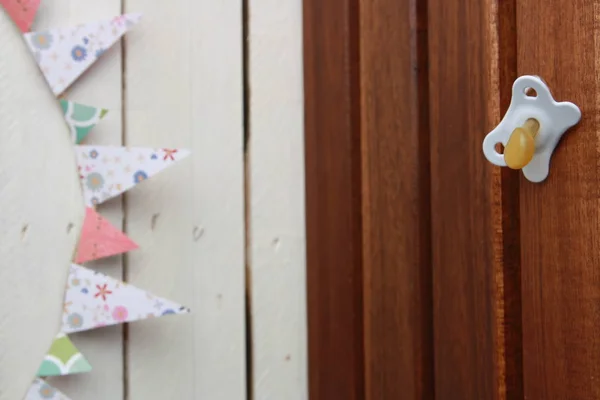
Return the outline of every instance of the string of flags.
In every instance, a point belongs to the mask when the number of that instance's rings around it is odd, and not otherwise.
[[[134,286],[80,265],[94,260],[123,254],[138,248],[137,244],[123,232],[109,222],[96,211],[96,207],[106,201],[122,194],[188,156],[190,152],[184,149],[133,148],[114,146],[94,146],[82,144],[93,129],[108,113],[107,109],[78,103],[63,98],[59,100],[66,123],[66,130],[72,138],[86,207],[86,213],[74,261],[70,268],[66,286],[61,329],[41,363],[35,378],[26,395],[24,400],[71,400],[41,378],[91,372],[92,366],[67,335],[108,326],[164,316],[189,313],[189,309],[172,301],[154,295]],[[115,43],[141,20],[141,14],[126,14],[107,20],[36,32],[30,30],[41,0],[0,0],[0,4],[23,33],[24,39],[50,88],[57,97],[62,94]]]

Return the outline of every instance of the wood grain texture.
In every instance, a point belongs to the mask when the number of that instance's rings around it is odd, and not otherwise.
[[[305,126],[307,237],[307,274],[309,361],[309,396],[311,400],[346,399],[364,399],[363,314],[361,191],[359,64],[358,41],[358,2],[354,0],[305,0],[303,9],[304,33]]]
[[[505,399],[523,399],[522,316],[521,265],[520,213],[520,171],[515,171],[508,168],[501,168],[502,236],[502,255],[503,259],[502,278],[498,278],[499,284],[497,298],[503,306],[499,315],[499,337],[504,347],[499,350],[503,353],[504,369],[499,372],[504,374],[505,390]],[[512,94],[512,86],[517,77],[517,29],[516,0],[504,0],[496,3],[498,7],[492,9],[492,15],[496,17],[495,23],[498,41],[497,65],[498,77],[498,89],[500,104],[500,112],[503,117],[510,105]]]
[[[93,373],[50,379],[51,383],[74,399],[83,398],[91,400],[110,399],[124,399],[123,329],[120,325],[71,335],[71,339],[93,366]],[[104,108],[110,110],[107,115],[94,129],[86,139],[85,144],[122,145],[122,68],[121,43],[116,43],[84,74],[62,95],[66,99]],[[41,5],[33,26],[35,30],[57,27],[66,27],[116,16],[121,13],[121,0],[110,0],[99,2],[92,0],[44,0]],[[119,279],[123,277],[122,257],[112,257],[106,259],[89,263],[85,266]],[[97,211],[117,227],[122,227],[123,221],[122,199],[118,198],[99,206]]]
[[[249,56],[248,60],[249,104],[249,130],[247,154],[247,179],[249,207],[248,220],[248,256],[252,349],[252,399],[308,400],[307,371],[305,221],[303,90],[302,67],[302,1],[250,0],[249,5]]]
[[[591,0],[569,2],[532,0],[517,0],[519,46],[518,51],[519,74],[537,74],[545,80],[556,100],[573,102],[580,107],[583,117],[579,125],[565,135],[554,153],[547,182],[535,185],[521,179],[521,214],[524,375],[525,397],[533,399],[600,399],[600,338],[598,334],[600,327],[600,244],[598,237],[600,226],[599,144],[600,66],[598,61],[599,13],[600,2]],[[530,23],[534,17],[537,23]]]
[[[189,315],[140,322],[129,326],[127,354],[127,392],[130,399],[196,399],[237,400],[246,398],[245,298],[244,179],[243,172],[242,1],[181,0],[174,3],[126,0],[125,11],[144,13],[141,25],[127,36],[125,66],[125,135],[127,145],[191,149],[192,155],[129,192],[126,199],[127,233],[139,243],[141,249],[127,256],[127,276],[130,283],[189,306],[192,311]]]
[[[366,399],[431,399],[434,395],[433,374],[432,299],[431,284],[429,138],[427,52],[427,15],[426,2],[411,0],[362,0],[360,12],[362,159],[363,174],[364,299],[366,378]]]
[[[21,399],[30,385],[39,366],[53,339],[60,329],[60,317],[63,306],[64,288],[84,215],[83,200],[69,134],[64,122],[59,104],[49,89],[24,41],[21,33],[4,11],[0,9],[0,108],[0,256],[2,263],[0,270],[0,302],[3,306],[0,312],[0,400]]]
[[[499,97],[497,14],[494,1],[466,0],[429,0],[429,38],[431,145],[431,184],[435,365],[435,391],[437,399],[495,399],[506,398],[503,321],[503,261],[501,190],[500,170],[491,166],[484,157],[481,148],[483,138],[499,120]]]

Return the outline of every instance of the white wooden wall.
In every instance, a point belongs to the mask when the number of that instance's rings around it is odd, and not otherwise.
[[[72,258],[82,224],[84,211],[82,195],[70,138],[65,134],[65,121],[59,106],[32,58],[22,36],[8,16],[0,11],[0,154],[0,302],[3,306],[0,312],[0,400],[12,400],[21,398],[60,327],[60,314],[62,309],[69,262]],[[46,179],[40,179],[40,171],[45,171]]]
[[[304,192],[304,155],[302,33],[302,0],[251,0],[249,9],[250,43],[249,81],[250,85],[250,138],[248,156],[250,246],[249,253],[251,282],[253,358],[252,380],[255,399],[292,400],[308,398],[307,390],[306,301]]]
[[[151,320],[74,335],[73,340],[95,368],[91,374],[54,379],[50,382],[75,400],[251,399],[295,400],[307,399],[303,128],[301,0],[248,0],[247,37],[243,33],[243,0],[44,0],[33,30],[77,24],[128,12],[143,12],[142,22],[121,42],[104,55],[64,96],[71,99],[111,110],[89,137],[89,143],[101,144],[190,148],[193,156],[129,192],[127,196],[102,205],[99,212],[124,229],[142,248],[126,256],[98,262],[90,266],[192,308],[191,315]]]

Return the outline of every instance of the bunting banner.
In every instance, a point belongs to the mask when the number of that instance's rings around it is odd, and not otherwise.
[[[97,205],[121,194],[172,165],[190,154],[189,150],[179,149],[167,149],[137,148],[106,146],[91,146],[79,145],[75,148],[78,165],[83,188],[85,202],[88,207]]]
[[[60,376],[89,372],[93,369],[87,360],[64,333],[60,333],[52,344],[48,353],[45,357],[38,371],[37,376],[41,377]]]
[[[61,99],[60,102],[62,109],[74,143],[77,144],[81,143],[90,132],[96,124],[100,122],[108,112],[108,110],[91,106],[81,104]]]
[[[95,260],[125,253],[138,248],[138,245],[134,242],[122,232],[97,213],[94,209],[87,207],[76,257],[75,262],[79,264]]]
[[[62,331],[68,334],[108,326],[168,315],[189,313],[189,309],[169,300],[158,297],[138,288],[98,272],[86,268],[76,264],[72,264],[66,289]]]
[[[25,396],[24,400],[71,400],[71,399],[41,379],[35,379]]]
[[[65,291],[61,333],[56,337],[38,370],[37,375],[26,395],[25,400],[71,400],[41,378],[91,372],[91,365],[71,341],[67,334],[156,317],[189,313],[189,309],[177,303],[154,295],[142,289],[79,265],[86,262],[122,254],[138,248],[137,244],[95,211],[93,207],[120,195],[191,154],[187,149],[155,148],[133,148],[114,146],[95,146],[81,145],[92,130],[107,114],[107,109],[60,99],[60,105],[73,142],[85,201],[87,209],[75,258],[76,264],[71,265]],[[107,20],[83,24],[68,28],[59,28],[29,33],[41,0],[0,0],[1,4],[22,32],[25,41],[54,95],[60,96],[111,47],[140,20],[142,14],[126,14]]]
[[[34,20],[40,4],[40,0],[0,0],[0,3],[5,9],[8,14],[23,33],[29,32],[29,31]]]
[[[107,50],[113,45],[130,29],[140,20],[142,14],[126,14],[108,20],[84,24],[69,28],[59,28],[45,31],[25,33],[25,39],[53,93],[58,96],[65,90]]]

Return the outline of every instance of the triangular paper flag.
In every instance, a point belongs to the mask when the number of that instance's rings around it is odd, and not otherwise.
[[[29,32],[30,29],[40,4],[40,0],[0,0],[0,3],[22,32]]]
[[[41,379],[35,379],[28,391],[24,399],[25,400],[70,400],[68,397]]]
[[[101,146],[86,146],[80,145],[75,147],[86,205],[91,206],[96,205],[121,194],[138,184],[146,180],[190,154],[189,150],[176,149],[129,148],[125,147]]]
[[[124,253],[138,248],[138,245],[129,238],[122,232],[111,224],[93,209],[88,206],[83,226],[75,262],[79,264],[98,259],[112,256]]]
[[[90,364],[65,334],[61,333],[56,338],[52,344],[50,349],[39,369],[37,375],[38,377],[61,376],[89,372],[92,368]]]
[[[96,124],[106,115],[108,111],[104,109],[85,105],[65,100],[59,100],[67,123],[70,129],[71,135],[74,143],[79,144],[85,138]]]
[[[107,326],[167,315],[188,313],[189,309],[173,302],[153,295],[145,291],[110,277],[72,263],[66,290],[62,332],[69,333],[83,331]]]
[[[115,43],[133,26],[138,22],[141,16],[140,14],[127,14],[108,20],[84,24],[69,28],[59,28],[46,31],[25,33],[26,41],[49,85],[55,95],[59,95],[67,88],[107,50]]]

